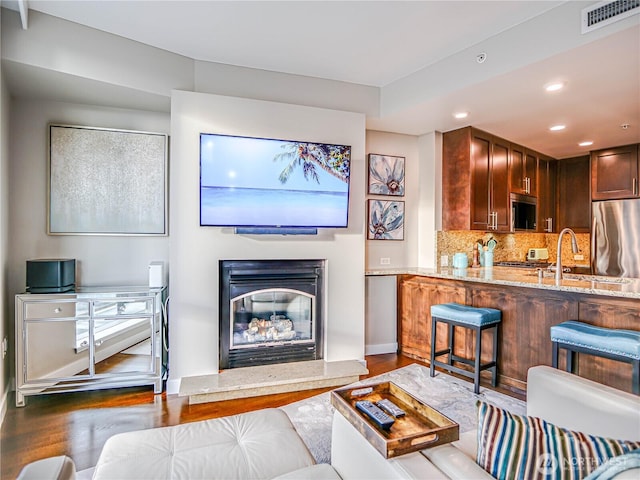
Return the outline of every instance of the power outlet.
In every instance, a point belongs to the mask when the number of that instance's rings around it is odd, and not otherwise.
[[[448,255],[441,255],[440,262],[440,266],[443,267],[447,267],[448,265]]]
[[[380,260],[380,264],[383,265],[390,265],[390,258],[388,257],[381,257]]]
[[[3,360],[6,356],[8,351],[8,337],[4,337],[3,341],[2,342],[2,358]]]
[[[575,254],[574,256],[574,260],[576,260],[580,261],[584,260],[584,255],[582,254]]]

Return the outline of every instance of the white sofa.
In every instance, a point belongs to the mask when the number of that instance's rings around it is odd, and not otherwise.
[[[553,424],[572,430],[610,438],[640,441],[640,397],[546,366],[537,366],[528,370],[527,389],[527,415],[542,418]],[[477,449],[477,431],[461,433],[459,441],[388,460],[384,458],[336,411],[333,423],[331,456],[332,466],[343,479],[353,480],[398,479],[493,479],[475,461]],[[615,479],[640,479],[640,468],[620,473]]]
[[[331,465],[314,465],[313,459],[284,413],[277,409],[268,409],[219,419],[116,435],[107,442],[96,467],[94,479],[121,478],[199,478],[340,480],[409,479],[493,479],[476,462],[476,431],[463,433],[459,441],[388,460],[383,458],[340,413],[335,412],[332,429]],[[527,413],[568,429],[613,438],[640,441],[640,397],[616,390],[546,366],[531,368],[528,375]],[[29,464],[21,473],[19,479],[73,479],[76,474],[69,457],[56,457]],[[640,469],[623,472],[615,479],[640,478]]]

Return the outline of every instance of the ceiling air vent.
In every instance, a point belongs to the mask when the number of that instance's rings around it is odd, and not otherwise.
[[[640,0],[616,0],[614,1],[606,1],[600,2],[582,10],[582,32],[583,34],[610,24],[628,17],[632,15],[640,13]]]

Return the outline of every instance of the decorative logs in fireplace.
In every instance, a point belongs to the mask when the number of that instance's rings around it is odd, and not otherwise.
[[[323,359],[323,322],[324,260],[220,260],[220,285],[219,340],[220,346],[220,369],[267,364]]]

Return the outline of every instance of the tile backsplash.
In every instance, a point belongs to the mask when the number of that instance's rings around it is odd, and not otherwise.
[[[549,252],[549,262],[555,262],[558,238],[558,234],[542,233],[501,233],[474,231],[437,231],[436,261],[439,265],[442,255],[447,255],[451,265],[451,255],[460,252],[468,254],[470,263],[473,257],[473,245],[479,241],[486,242],[493,237],[497,242],[494,252],[494,262],[509,261],[525,261],[527,253],[530,248],[547,248]],[[586,233],[576,234],[581,255],[585,258],[581,260],[575,260],[570,244],[570,236],[566,234],[563,240],[562,263],[566,266],[589,266],[590,262],[589,256],[590,252],[590,235]]]

